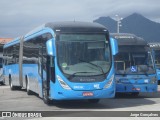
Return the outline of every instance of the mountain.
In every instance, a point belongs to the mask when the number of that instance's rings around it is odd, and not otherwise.
[[[160,23],[157,23],[150,20],[139,14],[135,13],[127,17],[122,20],[121,21],[122,26],[120,28],[120,32],[123,33],[131,33],[137,35],[138,37],[142,37],[144,39],[148,42],[160,42]],[[92,22],[96,22],[99,23],[107,27],[111,33],[115,33],[116,32],[117,22],[111,18],[109,17],[101,17],[97,19]]]
[[[92,21],[98,23],[99,23],[103,25],[107,28],[108,28],[110,32],[115,32],[116,30],[116,28],[117,22],[110,17],[100,17],[99,19]]]

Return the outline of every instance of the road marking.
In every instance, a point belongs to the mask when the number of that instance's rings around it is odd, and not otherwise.
[[[1,86],[0,84],[0,89],[9,88],[9,86]]]

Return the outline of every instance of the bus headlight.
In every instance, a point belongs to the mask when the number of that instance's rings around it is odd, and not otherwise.
[[[71,88],[65,83],[61,77],[57,75],[58,76],[56,76],[60,84],[64,89],[71,90]]]
[[[105,88],[106,88],[110,87],[114,80],[114,74],[113,74],[107,83],[104,87]]]
[[[157,78],[156,77],[152,77],[150,80],[150,83],[153,84],[157,83]]]

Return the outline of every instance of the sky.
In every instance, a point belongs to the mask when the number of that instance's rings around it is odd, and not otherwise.
[[[160,0],[0,0],[0,38],[4,37],[7,38],[13,38],[24,35],[36,27],[48,22],[63,21],[84,21],[91,22],[96,19],[97,19],[102,16],[109,16],[115,19],[115,15],[118,15],[123,18],[128,16],[136,12],[153,21],[158,22],[160,23]]]

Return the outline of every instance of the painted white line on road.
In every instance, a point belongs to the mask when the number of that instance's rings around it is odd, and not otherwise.
[[[9,88],[11,86],[0,86],[0,89]]]

